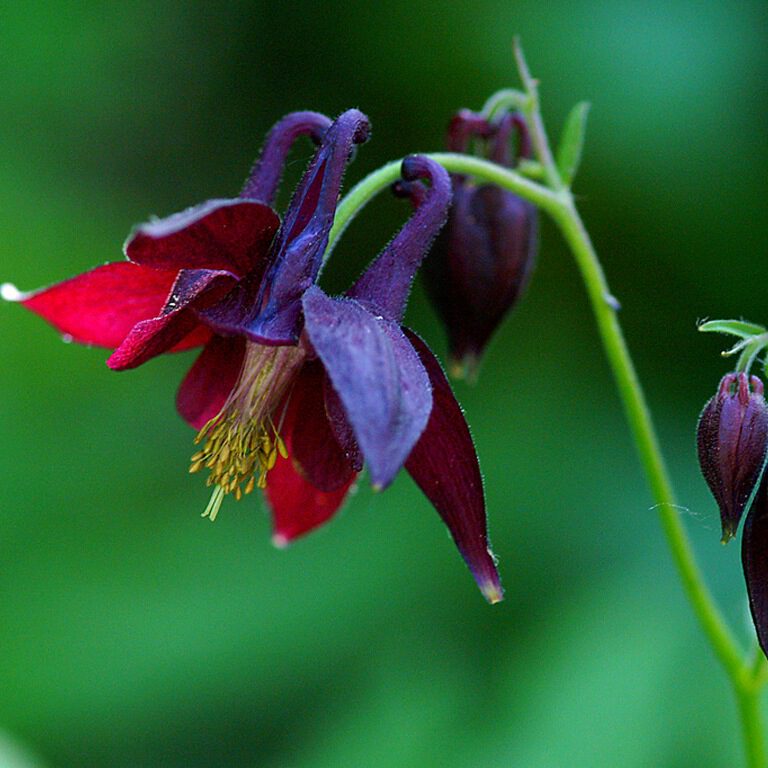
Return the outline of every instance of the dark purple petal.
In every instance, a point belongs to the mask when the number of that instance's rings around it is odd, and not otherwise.
[[[235,199],[231,200],[212,200],[166,218],[150,222],[136,228],[125,245],[125,253],[131,261],[150,267],[168,269],[210,269],[230,271],[240,276],[255,272],[261,275],[266,265],[269,248],[280,223],[277,214],[269,207],[256,201]]]
[[[214,336],[204,348],[180,385],[176,399],[177,409],[182,417],[193,427],[198,430],[219,413],[238,380],[243,363],[246,341],[241,337],[224,337]]]
[[[749,600],[751,614],[760,646],[765,654],[768,655],[768,477],[764,476],[746,519],[742,539],[742,562]]]
[[[768,448],[768,407],[763,397],[763,384],[755,377],[748,379],[745,373],[731,373],[722,378],[717,394],[705,406],[701,414],[697,430],[697,446],[701,471],[720,508],[723,541],[728,541],[735,533],[742,515],[762,471]]]
[[[413,449],[405,465],[414,480],[433,504],[447,526],[460,552],[470,569],[482,593],[491,604],[503,600],[503,591],[488,542],[484,493],[481,475],[473,442],[461,409],[455,399],[440,365],[425,343],[412,332],[406,329],[406,334],[419,355],[430,377],[433,394],[433,408],[427,427]]]
[[[348,485],[354,472],[344,452],[336,439],[325,411],[324,382],[325,374],[320,361],[313,361],[305,364],[293,387],[290,397],[290,405],[295,411],[291,440],[293,459],[309,482],[319,491],[330,492]]]
[[[348,110],[339,117],[325,133],[322,144],[296,190],[285,216],[283,224],[271,251],[270,266],[263,280],[246,279],[227,299],[206,313],[206,321],[221,333],[241,333],[262,344],[292,344],[298,340],[302,294],[316,280],[333,222],[344,170],[354,144],[367,140],[369,126],[367,118],[357,110]]]
[[[176,272],[150,269],[127,262],[120,262],[101,266],[52,286],[28,293],[15,293],[6,286],[3,298],[11,297],[40,316],[62,333],[81,343],[113,348],[119,346],[134,326],[141,321],[159,314],[168,297],[176,277]]]
[[[205,306],[209,301],[214,300],[234,285],[236,278],[228,271],[202,270],[182,270],[178,275],[160,315],[136,324],[128,335],[107,361],[108,366],[118,371],[133,368],[174,347],[196,328],[199,322],[196,310],[197,306]]]
[[[404,159],[402,166],[402,175],[406,182],[412,182],[422,178],[429,180],[431,185],[421,198],[421,203],[411,217],[396,236],[373,262],[347,294],[365,303],[387,318],[401,322],[414,276],[432,242],[446,221],[451,198],[451,183],[449,175],[441,165],[424,156],[411,156]]]
[[[289,113],[274,125],[267,137],[259,159],[255,164],[241,192],[241,197],[256,200],[271,205],[282,175],[287,154],[295,141],[301,136],[307,135],[318,145],[324,133],[331,123],[329,118],[319,113],[308,111]]]
[[[417,354],[396,323],[372,314],[354,299],[332,299],[316,287],[312,287],[304,295],[303,303],[307,335],[326,370],[334,388],[338,394],[370,472],[374,487],[385,487],[390,483],[404,462],[426,425],[432,406],[431,388],[428,376]]]

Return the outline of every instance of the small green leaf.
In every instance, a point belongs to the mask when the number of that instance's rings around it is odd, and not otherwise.
[[[567,186],[571,185],[580,164],[585,135],[587,118],[590,107],[589,102],[579,102],[573,107],[566,120],[556,155],[556,161],[562,180]]]
[[[715,332],[734,335],[744,339],[748,339],[754,336],[766,333],[766,329],[764,326],[739,320],[713,320],[699,324],[698,330],[702,332]]]

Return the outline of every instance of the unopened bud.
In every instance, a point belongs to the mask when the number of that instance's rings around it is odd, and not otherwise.
[[[446,226],[436,240],[423,268],[427,291],[448,332],[450,353],[458,372],[473,373],[488,342],[505,315],[517,301],[527,284],[535,261],[538,238],[537,209],[531,203],[497,186],[488,184],[478,185],[461,175],[452,175],[453,201]],[[486,158],[508,167],[530,154],[528,134],[523,118],[516,114],[507,114],[498,122],[492,123],[464,109],[450,123],[448,145],[454,151],[467,152],[470,140]],[[518,138],[515,152],[511,140],[514,131]]]
[[[763,396],[763,383],[755,376],[749,377],[744,373],[728,373],[721,381],[716,395],[708,401],[701,414],[697,430],[698,456],[702,473],[719,506],[722,525],[722,539],[725,543],[734,536],[742,515],[760,477],[765,461],[768,444],[768,407]]]

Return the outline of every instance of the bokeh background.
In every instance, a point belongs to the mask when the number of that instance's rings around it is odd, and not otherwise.
[[[267,515],[261,502],[226,504],[215,525],[199,518],[209,494],[187,471],[192,435],[173,409],[174,391],[192,356],[168,357],[119,376],[106,370],[104,351],[67,345],[39,320],[13,305],[0,306],[0,766],[45,768],[167,766],[332,766],[717,767],[739,765],[738,727],[729,690],[681,595],[624,422],[577,273],[553,226],[544,225],[538,270],[525,300],[490,345],[479,386],[455,385],[474,432],[486,480],[492,538],[508,595],[504,604],[486,606],[436,515],[405,474],[382,496],[364,486],[332,524],[283,552],[271,548]],[[728,365],[718,354],[728,340],[696,335],[696,320],[708,316],[768,321],[766,242],[768,7],[762,2],[594,0],[342,3],[187,2],[59,3],[32,0],[0,9],[0,278],[27,290],[117,258],[131,225],[205,199],[236,194],[270,124],[287,111],[306,107],[334,114],[357,105],[370,115],[375,131],[348,173],[348,182],[408,151],[440,149],[446,119],[459,106],[479,107],[492,90],[515,84],[509,41],[519,32],[540,85],[550,133],[556,136],[571,104],[585,98],[593,103],[583,168],[577,183],[581,207],[622,308],[621,317],[657,420],[682,504],[680,511],[714,591],[747,647],[751,641],[737,544],[721,548],[715,508],[696,469],[692,438],[698,413]],[[382,197],[347,232],[324,279],[329,290],[342,290],[393,233],[406,213],[402,203]],[[445,341],[420,288],[415,289],[408,319],[443,356]],[[287,182],[295,179],[312,151],[306,144],[294,152]]]

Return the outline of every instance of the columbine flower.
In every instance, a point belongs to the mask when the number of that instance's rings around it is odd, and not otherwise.
[[[450,352],[456,374],[474,375],[486,345],[505,315],[517,301],[526,286],[534,265],[537,247],[537,210],[534,205],[512,193],[490,184],[478,185],[461,175],[453,175],[453,203],[446,227],[438,237],[424,266],[425,285],[448,334]],[[471,141],[486,158],[506,167],[512,167],[518,159],[530,157],[529,135],[523,119],[516,113],[506,114],[493,124],[480,115],[462,109],[450,122],[447,144],[450,151],[464,153],[469,150]],[[512,154],[511,139],[515,130],[518,138],[516,154]]]
[[[482,482],[470,433],[440,367],[423,341],[400,324],[413,276],[434,236],[444,222],[450,199],[449,175],[432,161],[414,156],[403,162],[404,178],[430,182],[414,215],[344,297],[330,298],[315,284],[333,220],[343,171],[354,144],[367,139],[369,122],[358,110],[348,110],[333,123],[314,113],[290,114],[274,128],[240,198],[210,201],[177,215],[138,227],[126,244],[127,262],[107,265],[41,291],[20,295],[6,285],[3,296],[16,299],[77,341],[116,348],[107,363],[114,369],[132,368],[161,353],[206,345],[178,390],[177,405],[182,416],[199,431],[190,471],[206,470],[214,493],[204,514],[214,519],[226,494],[238,500],[257,486],[264,488],[274,516],[274,542],[282,545],[328,520],[341,505],[365,461],[375,487],[387,487],[403,464],[441,515],[486,598],[493,603],[503,598],[494,562],[488,547]],[[270,207],[289,146],[302,133],[323,140],[296,190],[282,223]]]

